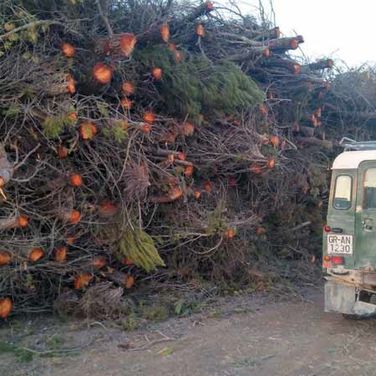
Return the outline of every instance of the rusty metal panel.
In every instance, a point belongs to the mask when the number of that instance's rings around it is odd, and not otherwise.
[[[364,275],[363,280],[365,285],[367,285],[376,286],[376,273],[364,273]]]

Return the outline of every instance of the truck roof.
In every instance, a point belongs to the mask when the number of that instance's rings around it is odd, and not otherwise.
[[[363,150],[359,151],[346,151],[338,155],[334,161],[331,169],[357,169],[361,162],[368,161],[372,161],[372,160],[376,161],[376,150]]]

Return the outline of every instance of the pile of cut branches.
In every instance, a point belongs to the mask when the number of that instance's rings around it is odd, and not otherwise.
[[[287,275],[272,264],[272,260],[313,260],[318,247],[311,237],[320,237],[322,207],[327,193],[327,168],[333,143],[325,138],[325,118],[334,116],[325,106],[331,87],[323,72],[334,65],[330,59],[304,65],[290,57],[289,52],[298,48],[304,41],[302,36],[282,37],[279,28],[239,14],[236,8],[219,7],[208,1],[200,4],[147,0],[126,1],[108,0],[66,0],[4,0],[0,6],[0,306],[0,317],[6,318],[10,312],[36,312],[50,309],[56,297],[74,291],[77,303],[96,286],[118,293],[134,286],[135,281],[202,278],[267,288],[268,275]]]

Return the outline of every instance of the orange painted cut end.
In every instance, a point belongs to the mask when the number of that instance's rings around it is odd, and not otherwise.
[[[267,58],[271,56],[271,52],[269,48],[267,47],[263,50],[262,55]]]
[[[301,65],[297,63],[296,63],[292,65],[292,70],[293,74],[297,74],[296,75],[301,73]]]
[[[70,58],[74,57],[76,52],[76,51],[75,47],[71,44],[67,42],[66,42],[61,45],[61,50],[64,56]]]
[[[0,301],[0,318],[5,319],[9,316],[13,309],[13,303],[11,299],[12,298],[7,297],[5,298],[1,298]]]
[[[154,113],[150,111],[146,111],[143,116],[143,120],[147,123],[149,124],[153,124],[155,122],[156,118],[156,117]]]
[[[74,282],[74,288],[78,290],[84,289],[85,288],[89,285],[93,278],[93,275],[89,273],[82,273],[75,277]]]
[[[157,67],[154,67],[151,72],[152,77],[156,80],[157,80],[157,81],[162,79],[163,72],[161,68]]]
[[[29,224],[29,218],[25,215],[20,215],[17,219],[17,223],[18,227],[23,228],[27,227]]]
[[[57,248],[55,252],[55,261],[61,263],[65,262],[67,258],[67,255],[68,251],[67,247],[63,246],[58,248]]]
[[[120,48],[123,54],[127,57],[129,57],[132,53],[134,49],[137,42],[137,40],[136,36],[132,33],[123,33],[120,38],[119,41]]]
[[[72,174],[70,177],[70,184],[74,187],[78,187],[82,186],[83,182],[81,175],[77,174]]]
[[[92,72],[93,76],[93,77],[98,83],[103,84],[107,84],[111,81],[112,77],[112,70],[110,67],[103,63],[97,63],[93,68]]]
[[[81,214],[78,210],[74,209],[73,209],[70,214],[69,217],[69,222],[72,224],[76,224],[80,222],[81,218]]]
[[[4,266],[9,264],[11,262],[12,258],[11,254],[7,251],[0,251],[0,266]]]
[[[43,258],[45,254],[43,249],[41,248],[33,248],[29,253],[28,257],[30,261],[35,262],[36,262]]]

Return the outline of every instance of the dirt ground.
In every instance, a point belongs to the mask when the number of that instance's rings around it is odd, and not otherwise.
[[[259,297],[255,296],[223,299],[206,312],[183,318],[174,318],[131,333],[112,326],[108,323],[75,321],[63,323],[54,319],[40,319],[32,321],[17,321],[2,327],[0,333],[0,341],[24,343],[26,347],[40,352],[25,364],[19,354],[0,352],[0,376],[32,375],[39,376],[127,376],[158,376],[162,375],[183,376],[295,376],[376,375],[376,320],[352,321],[344,319],[341,315],[323,313],[322,289],[305,292],[304,297],[295,297],[276,302],[269,297]]]

